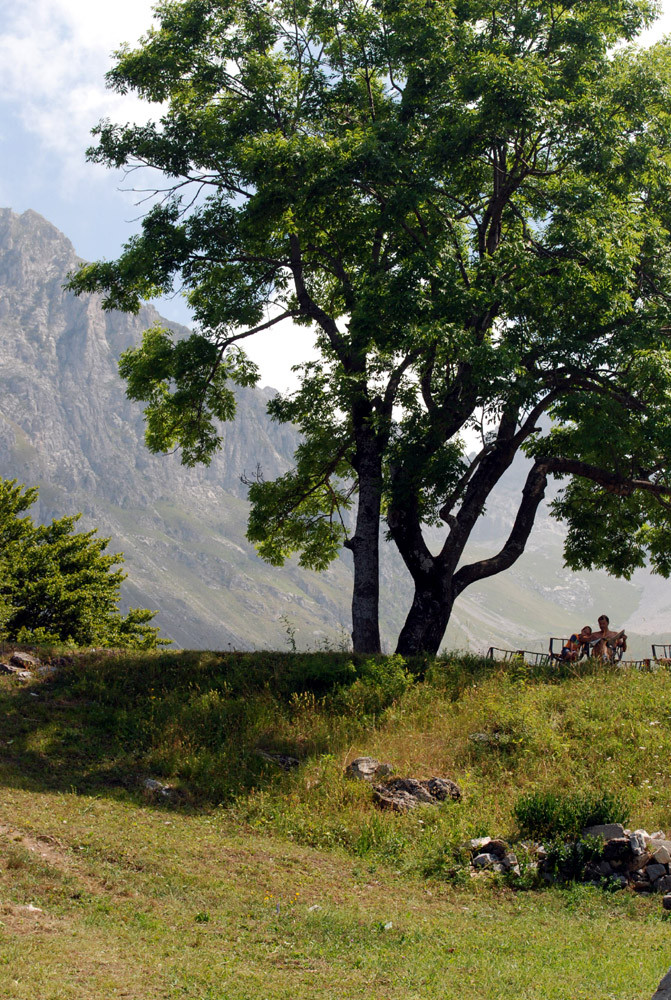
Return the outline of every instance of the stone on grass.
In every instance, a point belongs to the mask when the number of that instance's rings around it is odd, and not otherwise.
[[[150,801],[155,802],[161,801],[174,803],[178,801],[180,797],[180,792],[173,786],[148,777],[143,783],[143,787],[145,795]]]
[[[468,841],[462,846],[466,849],[470,849],[472,853],[480,853],[484,847],[486,847],[490,842],[492,838],[488,837],[481,837],[479,838],[474,838]]]
[[[54,665],[40,665],[36,670],[36,674],[41,677],[48,677],[53,676],[58,673],[58,667]]]
[[[662,845],[655,847],[654,842],[649,842],[653,858],[656,863],[665,865],[671,863],[671,853],[668,848]]]
[[[284,770],[289,771],[299,766],[300,762],[297,758],[281,753],[272,753],[258,748],[255,753],[267,761],[274,764]]]
[[[425,779],[395,777],[382,784],[374,785],[373,799],[381,808],[399,812],[407,812],[420,804],[431,804],[435,805],[446,798],[455,798],[457,793],[459,797],[461,793],[457,786],[447,779],[433,778]],[[455,793],[446,793],[446,786],[454,785]]]
[[[662,893],[671,893],[671,875],[664,875],[655,881],[655,891]]]
[[[29,654],[21,652],[14,652],[10,658],[10,663],[18,667],[25,669],[31,669],[40,666],[41,664],[39,659]]]
[[[509,849],[508,844],[503,840],[499,838],[491,839],[487,846],[487,851],[495,855],[500,860],[508,853]]]
[[[646,869],[646,873],[650,881],[653,882],[667,874],[667,870],[665,865],[660,864],[654,863],[648,865]]]
[[[611,824],[604,824],[591,826],[582,830],[582,837],[593,837],[600,838],[604,841],[611,841],[617,839],[623,839],[625,835],[624,827],[620,824],[615,823]]]
[[[518,859],[515,853],[509,852],[502,857],[501,863],[505,871],[513,870],[517,868],[519,874],[519,864]]]
[[[390,763],[382,763],[372,757],[366,756],[357,758],[349,763],[346,768],[346,775],[361,780],[371,782],[376,778],[386,776],[391,774],[393,769]]]
[[[494,866],[499,864],[499,860],[498,856],[487,852],[483,852],[475,856],[472,860],[473,867],[481,869],[487,868],[491,868]]]
[[[629,842],[633,853],[636,855],[646,854],[647,850],[646,841],[642,834],[637,831],[629,835]]]
[[[449,799],[460,801],[462,793],[458,785],[451,780],[437,777],[431,777],[426,783],[426,787],[432,797],[440,802]]]
[[[671,910],[671,893],[668,893],[663,896],[662,903],[664,910]]]
[[[20,679],[30,679],[32,676],[31,672],[15,664],[2,662],[4,663],[0,663],[0,672],[14,676]]]

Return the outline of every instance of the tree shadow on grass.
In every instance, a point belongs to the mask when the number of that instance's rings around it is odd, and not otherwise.
[[[293,756],[303,761],[321,753],[335,752],[351,735],[353,721],[318,710],[319,697],[356,676],[350,656],[335,654],[222,654],[190,653],[73,657],[59,667],[57,674],[23,683],[11,677],[0,678],[0,784],[34,791],[71,791],[115,797],[141,796],[148,776],[173,785],[182,793],[177,800],[196,810],[229,801],[255,788],[280,787],[293,779],[279,767],[257,753],[259,749]]]

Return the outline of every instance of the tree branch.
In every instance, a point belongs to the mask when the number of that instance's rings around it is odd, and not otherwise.
[[[453,595],[455,599],[465,588],[473,583],[506,570],[517,560],[524,550],[534,523],[538,508],[544,497],[547,484],[547,463],[541,460],[536,462],[530,471],[522,494],[522,498],[513,527],[506,542],[500,551],[493,557],[464,566],[455,575],[452,582]]]

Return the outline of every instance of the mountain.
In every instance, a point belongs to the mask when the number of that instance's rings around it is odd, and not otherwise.
[[[0,209],[0,475],[40,486],[39,519],[82,511],[82,527],[97,527],[125,557],[128,576],[123,593],[124,604],[161,608],[157,621],[179,646],[206,648],[284,647],[294,637],[300,647],[341,644],[348,637],[351,567],[347,553],[322,575],[299,569],[295,561],[280,569],[265,565],[244,538],[248,502],[239,475],[261,466],[267,479],[289,468],[298,436],[292,427],[273,424],[264,410],[274,389],[239,391],[237,420],[225,426],[223,446],[209,468],[184,469],[175,455],[153,457],[144,446],[141,407],[128,401],[116,368],[120,352],[139,341],[143,330],[156,321],[186,334],[147,306],[136,316],[102,312],[98,296],[75,298],[61,286],[79,260],[69,240],[39,214]],[[458,602],[446,638],[446,646],[479,649],[491,644],[543,649],[549,634],[564,634],[605,611],[618,626],[625,624],[639,636],[633,647],[638,655],[649,655],[649,635],[659,636],[671,627],[671,586],[642,573],[629,583],[598,574],[573,574],[562,567],[562,529],[543,512],[525,554],[510,572],[469,590]],[[496,549],[508,532],[525,472],[518,462],[505,478],[471,547],[473,557]],[[387,648],[392,648],[411,595],[407,574],[391,546],[386,546],[382,571],[382,628]]]

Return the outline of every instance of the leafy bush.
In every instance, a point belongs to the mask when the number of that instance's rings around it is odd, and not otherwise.
[[[576,838],[585,827],[598,824],[618,822],[625,823],[628,813],[626,804],[622,798],[609,792],[598,793],[582,792],[571,794],[551,792],[538,792],[520,796],[514,807],[514,814],[523,835],[544,839],[553,840],[557,838]]]
[[[586,869],[589,864],[596,862],[601,858],[603,851],[603,844],[598,838],[582,838],[567,841],[557,838],[548,846],[547,869],[554,878],[559,881],[583,881],[586,877]]]
[[[358,667],[356,681],[341,690],[335,699],[344,710],[360,715],[378,715],[402,696],[414,684],[414,678],[406,669],[405,659],[398,655],[384,657],[372,657],[364,660]]]

